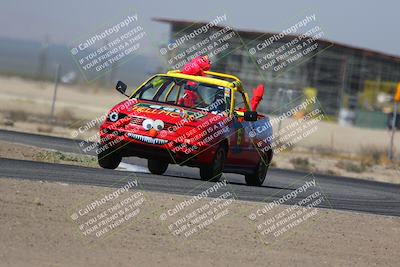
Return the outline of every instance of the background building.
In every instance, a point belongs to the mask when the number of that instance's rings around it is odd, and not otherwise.
[[[256,64],[257,56],[251,56],[248,50],[257,40],[266,39],[277,33],[233,30],[237,33],[235,37],[228,40],[230,46],[238,48],[218,56],[218,62],[212,66],[212,70],[234,74],[241,78],[245,87],[249,91],[259,83],[264,83],[267,89],[265,98],[260,109],[265,112],[273,112],[278,110],[281,102],[303,94],[305,88],[311,88],[317,92],[318,98],[326,114],[332,118],[336,118],[340,115],[340,119],[347,119],[350,123],[361,126],[380,128],[386,127],[388,113],[392,111],[391,98],[394,92],[396,84],[400,81],[400,57],[332,42],[322,39],[317,39],[318,45],[317,50],[305,59],[282,71],[276,72],[272,70],[261,70],[260,66]],[[189,34],[207,23],[161,19],[154,19],[157,21],[170,24],[170,38],[169,42],[173,42],[183,36]],[[201,41],[205,38],[204,34],[195,37],[181,45],[177,51],[182,51]],[[296,38],[296,35],[288,35],[270,45],[269,49],[275,49]],[[214,26],[207,32],[208,36],[220,30],[225,26]]]

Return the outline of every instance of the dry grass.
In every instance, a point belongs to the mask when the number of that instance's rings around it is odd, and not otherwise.
[[[335,176],[339,174],[333,170],[329,169],[321,172],[324,174],[331,175],[335,175]]]
[[[309,161],[307,158],[302,158],[298,157],[296,158],[292,158],[290,161],[294,168],[298,170],[309,171],[311,170],[313,166]]]
[[[2,124],[5,126],[12,126],[10,127],[14,126],[14,121],[13,121],[9,119],[6,119],[6,118],[2,120]]]
[[[359,152],[359,154],[361,159],[361,163],[368,166],[377,165],[385,165],[390,164],[390,161],[387,154],[387,149],[385,148],[373,146],[361,146]]]
[[[21,110],[14,110],[7,112],[5,118],[14,122],[17,121],[27,121],[28,119],[28,115],[25,111]]]
[[[339,154],[336,150],[331,148],[332,147],[320,146],[311,146],[309,149],[311,153],[326,156],[337,156]]]
[[[90,167],[98,167],[97,158],[92,156],[82,155],[70,153],[66,153],[58,151],[44,150],[36,154],[35,156],[37,160],[46,162],[55,163],[70,163],[68,162],[74,163],[81,166]]]
[[[336,168],[337,167],[341,169],[345,170],[349,172],[360,173],[364,172],[367,170],[366,165],[365,165],[361,163],[356,163],[349,161],[340,161],[336,164]]]
[[[43,133],[52,133],[53,131],[53,127],[49,125],[39,125],[37,128],[38,132]]]
[[[66,123],[70,123],[74,122],[78,120],[70,109],[63,108],[57,115],[56,114],[57,119]]]

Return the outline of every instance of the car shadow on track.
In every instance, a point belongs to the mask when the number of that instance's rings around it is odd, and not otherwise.
[[[287,187],[274,186],[266,184],[261,185],[263,186],[258,187],[254,187],[248,186],[244,183],[237,182],[231,181],[228,180],[228,184],[238,186],[244,186],[250,189],[251,188],[266,189],[283,190],[287,190],[291,191],[295,190],[295,189]],[[203,182],[199,177],[186,176],[173,174],[165,174],[161,176],[167,177],[183,179],[192,180],[196,181]],[[207,183],[213,184],[216,182],[209,182]]]

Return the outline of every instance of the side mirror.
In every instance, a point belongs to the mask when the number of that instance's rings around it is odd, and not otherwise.
[[[126,92],[127,86],[126,84],[121,81],[118,81],[116,85],[116,90],[122,94],[126,96],[129,96],[124,92]]]
[[[247,121],[257,121],[257,117],[258,115],[256,111],[248,111],[244,112],[244,120]]]

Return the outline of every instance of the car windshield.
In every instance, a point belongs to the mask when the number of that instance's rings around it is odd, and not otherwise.
[[[199,83],[188,80],[162,76],[156,76],[144,85],[132,95],[132,98],[157,102],[202,110],[218,114],[229,114],[231,98],[231,90],[228,88],[203,83]]]

